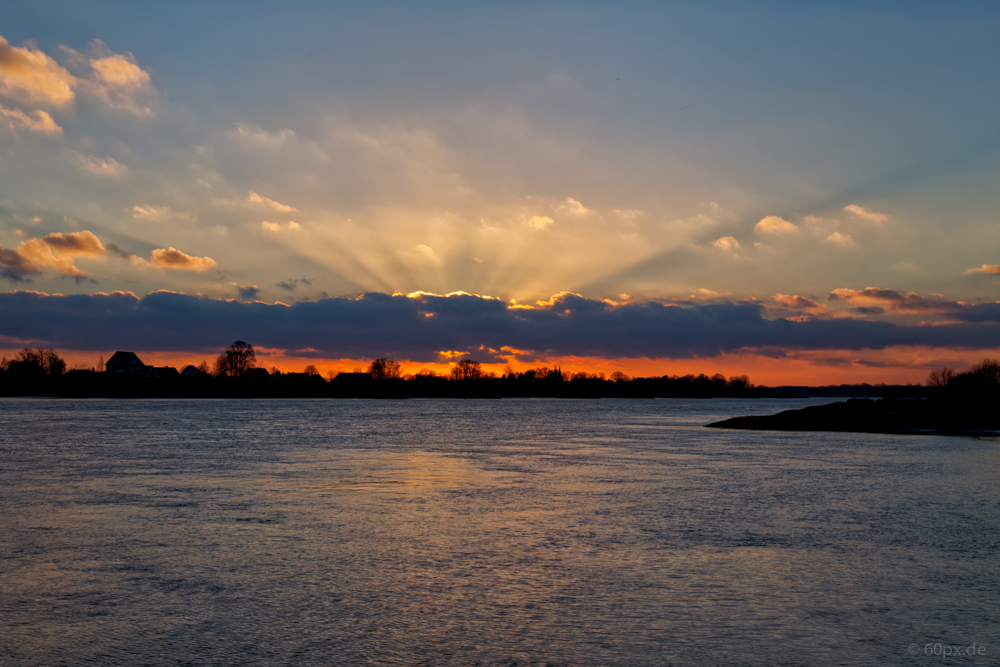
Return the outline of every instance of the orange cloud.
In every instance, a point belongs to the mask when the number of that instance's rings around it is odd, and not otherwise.
[[[581,297],[581,295],[576,293],[564,290],[550,297],[550,299],[546,301],[540,300],[536,301],[537,306],[544,308],[549,308],[568,297],[572,296]],[[514,304],[513,307],[518,308],[524,308],[527,306],[521,306]],[[527,308],[531,308],[529,305]]]
[[[1000,265],[994,265],[984,264],[980,267],[967,269],[964,273],[966,275],[979,273],[991,275],[1000,275]]]
[[[57,269],[63,276],[80,280],[88,278],[91,276],[77,267],[71,258],[62,256],[44,241],[40,239],[30,239],[20,244],[17,251],[21,256],[26,258],[36,265],[46,266]]]
[[[942,300],[928,299],[914,292],[904,294],[895,290],[872,287],[867,287],[862,290],[839,288],[830,293],[830,300],[842,299],[857,307],[867,310],[871,313],[876,314],[884,309],[902,312],[947,312],[954,309],[956,304]]]
[[[298,210],[291,206],[282,204],[272,199],[260,195],[250,190],[248,198],[248,201],[259,206],[279,212],[290,212]]]
[[[73,89],[74,76],[43,52],[30,46],[22,47],[11,47],[4,37],[0,37],[0,95],[24,104],[39,106],[64,107],[73,102],[75,95]]]
[[[104,256],[107,251],[101,242],[92,232],[86,231],[66,233],[51,233],[42,238],[35,238],[24,241],[15,249],[0,249],[0,275],[16,282],[26,280],[28,275],[41,273],[40,267],[50,267],[59,271],[63,277],[73,278],[77,281],[90,278],[89,274],[75,266],[72,255]]]
[[[45,110],[35,110],[28,113],[16,108],[12,109],[0,104],[0,115],[5,121],[8,127],[12,131],[24,130],[41,134],[54,135],[61,135],[63,130]]]
[[[713,242],[713,246],[722,250],[734,250],[740,247],[740,244],[738,240],[731,236],[724,236]]]
[[[41,269],[29,259],[16,250],[0,247],[0,276],[14,282],[22,282],[27,281],[29,275],[41,273]]]
[[[92,60],[91,64],[95,73],[95,78],[106,86],[126,90],[132,90],[141,88],[151,83],[149,74],[122,55],[117,54],[106,57]]]
[[[786,307],[798,310],[824,310],[825,306],[805,297],[794,295],[776,294],[774,298],[777,302]]]
[[[153,87],[148,73],[137,65],[131,53],[115,54],[100,40],[95,40],[86,54],[69,49],[64,49],[72,58],[72,64],[83,73],[85,78],[77,79],[77,87],[111,108],[124,110],[138,116],[150,117],[154,114],[149,104],[155,99],[156,91]]]
[[[775,234],[783,234],[798,231],[798,227],[792,223],[785,220],[778,216],[766,216],[755,225],[754,231],[758,233]]]
[[[888,221],[891,216],[870,210],[855,204],[844,206],[843,210],[858,219],[877,224]]]
[[[537,216],[532,216],[529,220],[529,224],[536,229],[543,229],[547,226],[553,224],[554,220],[548,216]]]
[[[269,231],[276,232],[282,229],[295,230],[301,228],[301,225],[293,221],[289,221],[284,225],[277,223],[267,221],[263,221],[261,224],[263,228]]]
[[[589,213],[590,211],[577,200],[571,197],[567,197],[564,203],[559,206],[560,209],[569,212],[579,214]]]
[[[165,249],[156,249],[152,251],[149,263],[159,268],[178,270],[185,270],[203,272],[218,265],[213,259],[206,257],[194,257],[172,247]]]
[[[79,232],[64,233],[56,232],[47,235],[41,239],[56,252],[62,254],[79,254],[104,255],[107,251],[99,239],[92,232],[84,230]]]
[[[826,237],[826,240],[831,243],[845,247],[849,246],[853,244],[853,240],[850,235],[839,233],[841,232],[834,232]]]

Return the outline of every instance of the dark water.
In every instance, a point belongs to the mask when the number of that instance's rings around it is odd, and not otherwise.
[[[450,401],[92,401],[0,400],[0,665],[872,665],[1000,664],[1000,443],[996,439],[720,431],[700,426],[725,416],[768,413],[805,402],[552,400]],[[974,644],[973,656],[943,655]]]

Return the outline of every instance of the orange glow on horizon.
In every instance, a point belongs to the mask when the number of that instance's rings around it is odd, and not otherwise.
[[[497,356],[511,360],[509,364],[517,373],[540,367],[559,368],[568,375],[580,372],[609,376],[617,370],[632,376],[653,376],[721,373],[727,377],[747,375],[754,384],[772,386],[784,385],[877,384],[922,384],[931,370],[945,366],[961,371],[984,358],[1000,356],[1000,349],[956,350],[941,348],[891,348],[879,351],[850,352],[830,350],[790,352],[785,357],[771,357],[757,354],[725,355],[701,359],[668,359],[573,357],[543,357],[528,361],[519,361],[517,352],[502,350]],[[257,366],[268,369],[274,368],[282,372],[302,372],[312,364],[324,378],[358,369],[366,370],[372,359],[333,359],[293,355],[257,348]],[[155,366],[172,366],[180,370],[189,364],[198,365],[203,361],[212,367],[217,354],[206,354],[133,350],[145,364]],[[422,370],[429,370],[441,375],[448,375],[452,367],[463,358],[477,358],[475,352],[470,355],[453,353],[450,361],[422,362],[399,359],[403,374],[415,374]],[[67,368],[96,367],[101,356],[106,362],[115,350],[93,352],[57,351],[66,360]],[[507,363],[482,363],[483,372],[503,375]],[[7,359],[12,359],[20,349],[0,350]]]

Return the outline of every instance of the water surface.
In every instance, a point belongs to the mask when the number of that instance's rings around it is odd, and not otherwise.
[[[0,664],[23,665],[816,665],[998,664],[1000,660],[1000,443],[995,439],[865,434],[726,431],[701,428],[709,421],[806,405],[806,401],[674,400],[119,400],[0,399]],[[933,655],[975,642],[986,650],[970,657]]]

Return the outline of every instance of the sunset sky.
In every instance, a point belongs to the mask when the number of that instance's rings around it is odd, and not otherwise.
[[[9,356],[24,346],[55,348],[73,364],[93,365],[118,349],[137,351],[146,363],[197,364],[239,338],[257,347],[261,365],[299,371],[309,362],[334,373],[389,355],[413,372],[469,356],[494,368],[562,365],[566,369],[637,374],[746,373],[757,383],[921,382],[935,366],[962,368],[1000,350],[1000,4],[988,2],[594,2],[138,3],[5,2],[0,44],[0,351]]]

